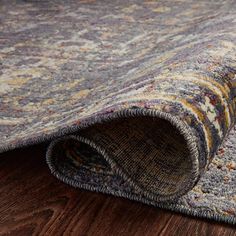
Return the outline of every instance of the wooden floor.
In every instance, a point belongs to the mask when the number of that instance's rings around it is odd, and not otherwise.
[[[50,174],[44,159],[46,145],[39,145],[0,154],[0,235],[12,235],[16,236],[39,235],[98,235],[106,236],[117,235],[189,235],[206,235],[223,236],[236,235],[236,229],[232,226],[193,218],[174,213],[124,199],[97,193],[90,192],[73,188],[62,183]]]

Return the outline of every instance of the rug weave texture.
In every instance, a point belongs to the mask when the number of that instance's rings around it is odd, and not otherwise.
[[[192,215],[236,224],[236,129],[234,125],[236,117],[236,0],[209,1],[205,0],[167,0],[163,1],[119,0],[112,1],[46,0],[42,1],[0,0],[0,152],[45,141],[50,142],[46,156],[47,162],[52,173],[61,180],[73,186],[120,196],[152,205]]]

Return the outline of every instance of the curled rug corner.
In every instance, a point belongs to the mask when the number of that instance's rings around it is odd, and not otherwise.
[[[52,173],[59,179],[72,186],[128,198],[151,205],[195,216],[236,224],[236,130],[235,126],[236,108],[236,2],[232,0],[218,1],[142,1],[138,0],[126,1],[62,1],[58,0],[42,1],[14,1],[3,1],[0,10],[1,19],[0,30],[0,135],[0,152],[45,141],[50,141],[46,156],[47,163]]]
[[[153,110],[135,108],[99,117],[98,121],[94,120],[90,123],[86,123],[85,128],[78,127],[77,131],[52,141],[48,148],[46,158],[52,174],[62,181],[72,186],[105,193],[127,198],[148,204],[191,215],[228,223],[236,224],[235,212],[236,208],[235,194],[236,166],[236,127],[232,129],[225,142],[220,148],[213,161],[202,170],[199,164],[202,157],[197,149],[199,140],[192,135],[191,129],[178,119],[167,114]]]

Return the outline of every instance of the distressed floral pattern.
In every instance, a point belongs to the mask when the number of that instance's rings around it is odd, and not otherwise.
[[[190,209],[206,209],[222,216],[229,215],[235,218],[235,196],[234,187],[235,170],[234,149],[232,145],[219,150],[226,153],[213,158],[235,123],[236,35],[236,4],[235,0],[217,1],[194,0],[158,1],[123,0],[109,1],[70,1],[55,0],[45,1],[15,0],[11,1],[1,0],[0,10],[0,152],[71,133],[105,115],[114,113],[127,109],[142,109],[155,110],[172,115],[188,126],[196,140],[200,177],[207,170],[209,162],[212,168],[207,171],[200,183],[186,196],[181,200],[181,204]],[[223,178],[225,185],[217,185],[215,181]],[[230,143],[234,142],[233,133],[230,137]],[[227,196],[223,195],[227,184]]]

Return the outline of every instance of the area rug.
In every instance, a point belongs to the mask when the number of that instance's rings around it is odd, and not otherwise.
[[[236,0],[200,1],[188,0],[147,1],[135,0],[96,0],[45,0],[41,1],[19,0],[0,0],[0,152],[42,142],[50,142],[46,156],[46,160],[53,175],[72,186],[128,198],[152,205],[195,216],[236,224],[236,130],[234,126],[236,114]]]

